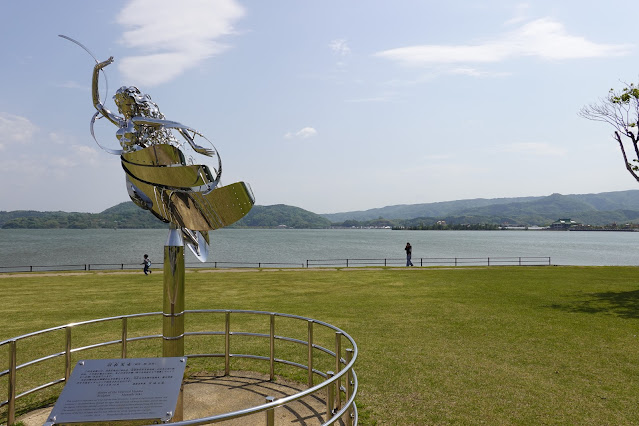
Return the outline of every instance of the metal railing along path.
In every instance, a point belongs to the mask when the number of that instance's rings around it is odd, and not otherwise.
[[[304,263],[252,262],[234,262],[218,261],[186,264],[187,268],[196,269],[217,268],[279,268],[342,267],[371,266],[403,266],[407,263],[405,258],[372,258],[366,259],[348,258],[346,259],[324,259],[308,260]],[[416,258],[412,259],[415,266],[484,266],[513,265],[522,266],[526,265],[535,266],[551,265],[551,257],[523,257],[488,257]],[[0,273],[20,272],[86,271],[121,270],[133,270],[142,269],[141,264],[111,263],[102,264],[49,265],[4,266],[0,266]]]
[[[195,339],[199,336],[221,336],[224,341],[224,353],[208,353],[184,354],[189,358],[223,358],[225,375],[230,375],[232,359],[249,359],[268,362],[270,380],[275,380],[275,368],[278,363],[307,371],[307,390],[281,398],[268,397],[265,404],[237,411],[191,420],[171,423],[177,425],[198,425],[220,422],[266,411],[266,425],[271,425],[274,418],[273,410],[312,395],[325,392],[326,409],[321,425],[330,425],[340,421],[348,425],[358,424],[358,416],[355,402],[358,386],[357,376],[353,368],[358,354],[357,346],[352,337],[342,330],[328,323],[296,315],[261,311],[239,310],[185,310],[185,315],[201,315],[224,316],[224,330],[184,332],[186,338]],[[69,380],[72,367],[72,355],[83,352],[83,359],[90,359],[89,350],[120,344],[120,357],[126,359],[130,343],[163,338],[159,333],[135,337],[128,337],[129,322],[142,317],[158,317],[162,321],[162,312],[152,312],[98,319],[64,325],[34,332],[0,342],[0,347],[6,347],[8,352],[8,368],[0,373],[0,377],[8,380],[8,399],[0,402],[0,407],[7,407],[7,425],[15,422],[16,400]],[[21,371],[56,358],[64,359],[64,375],[37,385],[18,394],[17,390]],[[121,321],[121,336],[118,340],[101,341],[102,336],[97,336],[97,342],[74,348],[72,344],[73,331],[93,324]],[[63,332],[65,349],[17,364],[17,355],[19,349],[21,359],[29,358],[29,354],[19,347],[32,338]],[[265,339],[268,343],[269,356],[246,353],[233,353],[231,342],[244,337]],[[268,319],[269,332],[231,331],[231,316],[246,318],[264,317]],[[276,334],[276,318],[287,318],[305,323],[306,340]],[[301,356],[306,358],[306,364],[275,357],[277,342],[290,343],[301,349]],[[330,349],[317,343],[315,336],[320,326],[322,332],[335,333],[334,348]],[[327,359],[318,357],[327,357],[335,371],[321,371],[314,367],[320,360],[326,365]],[[314,383],[317,376],[323,379],[319,384]]]
[[[471,258],[459,257],[451,258],[412,258],[412,263],[416,266],[506,266],[508,265],[521,266],[527,265],[532,266],[540,266],[551,265],[551,257],[475,257]],[[363,259],[352,258],[354,259],[334,259],[306,260],[306,268],[317,267],[347,267],[370,266],[402,266],[406,265],[406,258]]]
[[[8,266],[0,266],[0,273],[19,272],[39,272],[72,271],[93,271],[116,270],[135,270],[142,269],[142,265],[138,264],[116,263],[103,263],[97,264],[92,263],[88,264],[50,265],[30,265]],[[194,269],[219,268],[297,268],[304,267],[304,263],[289,263],[267,262],[237,262],[216,261],[212,262],[201,262],[186,264],[185,267]],[[162,269],[161,263],[156,269]]]

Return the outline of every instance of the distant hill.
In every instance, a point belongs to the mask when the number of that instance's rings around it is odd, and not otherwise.
[[[279,205],[263,206],[255,205],[244,218],[234,224],[233,227],[263,227],[272,228],[282,226],[289,228],[325,228],[330,227],[331,223],[328,219],[306,210],[296,207],[280,204]]]
[[[320,215],[334,222],[353,220],[364,221],[380,218],[392,219],[403,224],[412,223],[421,221],[426,223],[444,220],[448,223],[507,223],[530,225],[541,225],[548,224],[561,217],[569,217],[579,222],[597,225],[607,224],[613,222],[639,221],[639,190],[631,190],[596,194],[570,195],[553,194],[545,197],[527,197],[488,199],[476,199],[424,204],[389,206],[370,210]]]
[[[65,228],[73,229],[120,228],[134,229],[155,228],[166,228],[168,225],[158,220],[148,211],[141,209],[131,202],[124,202],[97,214],[73,212],[60,212],[16,211],[6,212],[0,211],[0,228],[45,229]]]
[[[439,217],[448,215],[455,212],[470,208],[506,204],[518,201],[531,201],[544,197],[517,197],[519,198],[474,199],[429,203],[404,205],[395,205],[361,211],[356,211],[337,213],[319,214],[333,222],[341,222],[347,220],[372,220],[381,217],[387,219],[405,219],[421,217]]]
[[[443,220],[450,224],[488,224],[547,225],[560,218],[570,218],[578,222],[591,225],[604,225],[612,223],[639,223],[639,189],[595,194],[569,195],[554,194],[543,197],[526,197],[487,199],[476,199],[422,204],[389,206],[370,210],[319,215],[297,207],[285,205],[256,206],[241,220],[231,227],[249,227],[326,228],[332,225],[349,227],[356,226],[409,226],[431,225]],[[0,212],[0,228],[126,228],[165,228],[169,226],[155,218],[150,212],[140,209],[131,202],[124,202],[97,214],[79,213],[23,211]]]
[[[8,229],[13,228],[49,229],[58,228],[80,229],[97,228],[168,228],[167,224],[160,221],[148,211],[141,209],[131,201],[121,203],[98,214],[82,213],[22,211],[0,212],[0,228]],[[282,226],[290,228],[325,228],[331,225],[329,220],[311,212],[295,207],[283,205],[274,205],[272,206],[254,206],[247,216],[233,225],[233,227],[257,227],[268,228]]]
[[[614,210],[616,211],[598,212],[584,212],[571,215],[534,215],[526,214],[507,216],[495,216],[465,215],[434,217],[428,217],[399,220],[401,219],[394,220],[394,225],[407,227],[432,226],[440,221],[444,221],[447,225],[476,224],[492,224],[501,225],[505,224],[529,226],[548,226],[553,222],[560,218],[569,218],[577,222],[589,225],[602,226],[615,223],[620,224],[632,223],[639,224],[639,211],[623,210]]]

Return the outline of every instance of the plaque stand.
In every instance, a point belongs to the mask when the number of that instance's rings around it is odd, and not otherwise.
[[[164,290],[163,301],[163,357],[179,357],[184,356],[184,291],[185,275],[184,244],[181,230],[172,224],[169,233],[164,249],[164,255],[163,286]],[[183,420],[183,393],[181,387],[173,420],[178,421]]]

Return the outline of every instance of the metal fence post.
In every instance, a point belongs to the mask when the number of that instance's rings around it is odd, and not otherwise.
[[[66,339],[65,362],[65,382],[69,380],[71,369],[71,327],[65,327],[66,333]]]
[[[122,321],[122,337],[121,354],[121,358],[127,358],[127,339],[128,329],[127,318],[123,316]]]
[[[335,351],[336,358],[335,361],[336,361],[335,366],[336,366],[335,373],[339,374],[341,370],[341,342],[342,332],[336,332]],[[336,405],[337,409],[341,408],[341,378],[338,378],[336,385]]]
[[[313,325],[314,321],[309,319],[308,324],[308,358],[307,362],[308,368],[308,388],[313,387]]]
[[[334,406],[334,393],[335,383],[333,382],[326,387],[327,394],[326,403],[326,422],[332,417]],[[330,380],[336,374],[332,371],[327,371],[327,380]]]
[[[350,399],[352,394],[353,387],[353,383],[352,368],[350,368],[347,373],[347,382],[345,388],[345,395],[347,403]],[[347,414],[348,418],[347,425],[352,426],[353,424],[353,415],[352,404],[348,406]],[[349,364],[352,360],[354,351],[351,347],[346,350],[346,363]]]
[[[225,314],[225,375],[229,375],[230,371],[230,313],[228,310]]]
[[[16,340],[9,341],[9,373],[8,396],[8,403],[7,424],[12,425],[15,421],[15,408],[16,386]]]
[[[274,379],[274,370],[275,348],[275,315],[271,313],[270,318],[270,380],[273,381]]]
[[[271,408],[266,411],[266,425],[269,426],[274,426],[274,408]],[[273,402],[276,398],[272,396],[267,396],[266,398],[266,402],[269,403]]]

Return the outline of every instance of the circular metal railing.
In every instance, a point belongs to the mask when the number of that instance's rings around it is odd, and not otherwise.
[[[190,420],[171,423],[177,425],[197,425],[215,423],[246,416],[260,412],[267,412],[266,424],[270,425],[273,418],[272,410],[325,390],[326,411],[322,425],[331,425],[338,421],[348,425],[357,424],[358,420],[357,408],[354,402],[358,387],[357,376],[353,368],[358,353],[357,346],[352,337],[342,330],[328,323],[301,316],[263,311],[237,310],[184,310],[185,316],[208,315],[224,317],[224,331],[193,331],[184,333],[185,339],[200,336],[221,336],[224,340],[224,353],[184,353],[189,358],[224,358],[224,375],[229,375],[231,359],[249,359],[268,362],[270,379],[274,381],[276,364],[286,365],[307,371],[307,389],[286,397],[270,400],[265,404],[237,411]],[[0,402],[0,407],[6,407],[6,420],[9,425],[15,422],[16,401],[28,395],[34,394],[55,385],[69,381],[72,365],[72,355],[82,353],[109,346],[120,345],[120,358],[127,358],[130,343],[163,338],[161,334],[149,334],[133,337],[129,337],[129,322],[138,318],[159,316],[161,321],[162,312],[151,312],[98,319],[64,325],[34,332],[0,342],[0,347],[8,347],[8,369],[0,372],[0,377],[7,380],[7,400]],[[18,374],[27,369],[57,358],[64,358],[64,377],[38,384],[17,394],[19,379]],[[93,342],[80,347],[72,348],[73,331],[91,325],[121,321],[121,337],[115,340]],[[54,334],[64,332],[64,350],[40,356],[18,364],[17,359],[18,346],[26,345],[27,341],[38,336],[57,338]],[[268,356],[246,353],[233,353],[231,343],[232,335],[236,339],[255,338],[268,340]],[[257,317],[268,317],[269,332],[231,331],[231,318],[236,316],[251,320]],[[306,323],[305,339],[276,334],[276,318],[286,318]],[[306,358],[305,363],[275,357],[276,342],[287,342],[302,350],[302,357]],[[315,336],[318,331],[335,333],[334,349],[329,349],[326,344],[318,344]],[[334,367],[334,371],[322,371],[314,367],[321,356],[323,366],[329,361]],[[21,358],[30,356],[21,349]],[[323,380],[314,385],[316,375]]]

